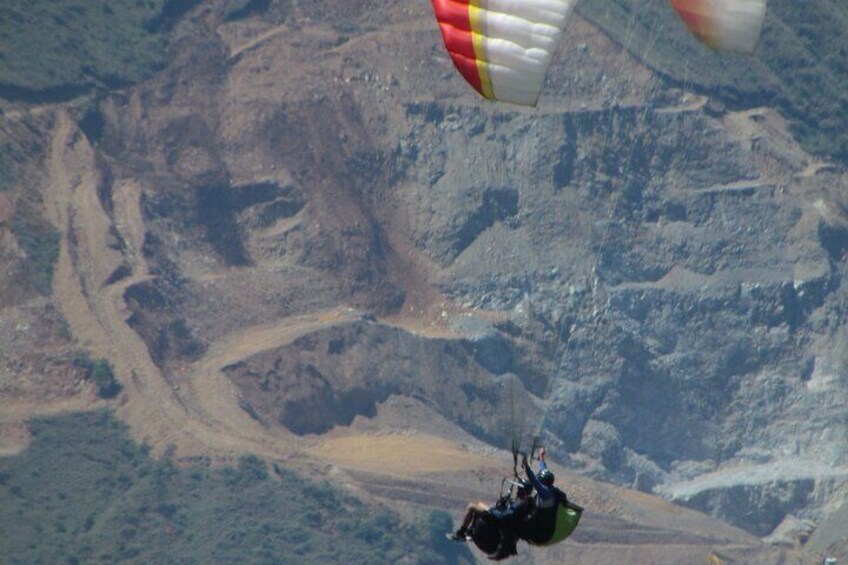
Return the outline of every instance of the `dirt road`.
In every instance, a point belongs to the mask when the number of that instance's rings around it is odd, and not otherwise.
[[[375,439],[366,434],[354,434],[343,441],[344,457],[335,448],[327,451],[325,442],[315,449],[315,440],[304,440],[281,429],[266,429],[241,408],[238,390],[223,373],[222,368],[265,350],[279,348],[308,332],[357,319],[361,314],[350,308],[340,307],[319,313],[282,319],[271,324],[245,328],[226,336],[210,346],[205,356],[169,381],[153,361],[143,340],[126,322],[130,314],[123,296],[130,286],[153,279],[141,250],[146,234],[140,204],[143,187],[133,180],[117,182],[113,190],[113,218],[109,217],[97,197],[97,187],[100,180],[92,149],[65,112],[57,109],[49,161],[50,182],[45,197],[51,221],[63,228],[59,259],[54,280],[54,296],[77,342],[96,356],[110,360],[123,387],[116,411],[139,441],[146,441],[158,454],[173,445],[179,457],[201,456],[226,459],[248,452],[279,460],[310,451],[313,457],[353,468],[368,466],[374,452],[384,452],[385,439]],[[452,453],[445,461],[465,456],[471,466],[487,459],[463,453],[464,449],[425,435],[399,436],[390,441],[392,451],[400,454],[396,471],[401,474],[416,468],[432,471],[433,463],[415,465],[438,445],[437,451]],[[119,266],[130,267],[132,275],[108,286],[104,283]],[[124,243],[122,252],[109,245],[114,237],[110,230],[113,223]],[[392,472],[391,457],[385,470]],[[372,447],[360,450],[355,445]]]

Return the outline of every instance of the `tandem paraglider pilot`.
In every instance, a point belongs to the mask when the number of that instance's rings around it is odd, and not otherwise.
[[[539,464],[538,472],[534,473],[527,460],[526,455],[522,455],[521,462],[527,480],[520,479],[516,471],[514,480],[504,479],[503,484],[512,485],[493,507],[483,502],[472,503],[468,505],[462,524],[456,532],[448,534],[448,538],[457,541],[471,541],[492,560],[501,560],[517,553],[517,541],[523,540],[532,545],[541,546],[551,545],[567,538],[575,530],[584,508],[570,502],[565,493],[554,485],[555,477],[546,464],[544,447],[538,456]],[[530,496],[535,489],[536,495]]]

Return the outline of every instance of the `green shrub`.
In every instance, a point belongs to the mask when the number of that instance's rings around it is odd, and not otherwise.
[[[112,0],[106,1],[74,0],[29,0],[25,2],[0,2],[0,96],[9,97],[68,99],[93,86],[112,88],[130,84],[148,76],[162,65],[164,53],[164,37],[157,23],[162,19],[163,0]]]
[[[90,355],[87,351],[81,350],[76,353],[74,360],[74,364],[85,371],[86,378],[92,379],[98,389],[98,396],[108,399],[116,397],[122,388],[115,376],[111,364],[105,359],[92,359]]]
[[[29,449],[18,457],[0,458],[0,552],[4,563],[15,564],[76,562],[81,563],[357,563],[392,564],[404,561],[411,563],[472,563],[468,549],[455,544],[445,550],[431,547],[426,525],[415,527],[403,524],[396,514],[368,506],[326,483],[316,484],[284,468],[271,481],[264,460],[251,455],[240,458],[236,469],[214,469],[204,466],[181,468],[168,459],[150,460],[148,447],[132,443],[124,426],[105,411],[34,420],[31,424],[33,441]],[[442,528],[451,519],[441,512],[435,527]]]
[[[12,229],[19,244],[27,256],[25,268],[29,282],[43,295],[50,295],[52,291],[52,282],[55,264],[59,256],[60,233],[54,226],[45,220],[20,213],[14,216],[11,225]]]
[[[91,372],[91,376],[98,388],[98,395],[103,398],[114,398],[120,391],[122,387],[117,381],[110,363],[104,359],[100,359],[95,362]]]
[[[0,144],[0,191],[4,191],[8,190],[14,186],[18,179],[17,168],[14,155],[14,148],[9,143]]]

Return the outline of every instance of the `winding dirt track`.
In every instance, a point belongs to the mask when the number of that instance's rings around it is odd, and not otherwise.
[[[97,198],[99,178],[92,149],[65,111],[57,110],[48,166],[50,179],[45,196],[50,219],[64,231],[54,281],[54,297],[78,342],[96,356],[110,360],[124,389],[117,410],[137,440],[146,441],[158,454],[173,445],[179,457],[203,456],[226,460],[243,453],[253,453],[279,461],[310,452],[314,458],[352,468],[363,466],[353,454],[340,458],[324,442],[299,438],[280,429],[265,429],[240,407],[238,391],[222,372],[222,368],[264,350],[278,348],[307,333],[358,318],[360,313],[344,306],[316,314],[297,316],[237,331],[212,344],[205,356],[169,382],[153,361],[142,338],[126,323],[130,313],[123,298],[128,287],[153,278],[141,250],[145,233],[140,204],[142,186],[131,180],[118,182],[113,189],[113,222],[125,244],[123,252],[116,250],[110,228],[112,221]],[[451,449],[443,440],[425,434],[396,437],[387,449],[385,439],[356,434],[344,444],[357,443],[364,459],[390,451],[400,457],[397,472],[403,475],[416,466],[414,461],[430,452],[430,444],[454,463],[464,457],[470,467],[491,462],[488,457],[471,454],[457,444]],[[110,285],[103,284],[119,265],[130,266],[133,274]],[[392,464],[382,470],[392,472]]]
[[[76,339],[95,355],[110,359],[124,388],[117,414],[130,425],[134,436],[149,443],[158,452],[173,444],[180,455],[210,455],[227,456],[248,451],[276,458],[284,457],[289,452],[288,443],[272,436],[239,409],[232,385],[217,371],[214,359],[203,363],[191,374],[190,388],[196,395],[181,399],[152,360],[144,342],[126,322],[129,312],[124,301],[124,293],[130,286],[152,278],[141,252],[144,230],[139,203],[141,187],[131,181],[116,185],[114,196],[115,224],[126,244],[126,256],[109,247],[111,221],[97,199],[98,176],[92,149],[64,111],[57,111],[49,161],[50,181],[46,196],[46,203],[52,222],[64,229],[54,281],[54,296]],[[104,283],[117,266],[130,262],[133,275],[107,287]]]

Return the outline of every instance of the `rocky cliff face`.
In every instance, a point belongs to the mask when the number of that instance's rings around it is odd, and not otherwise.
[[[309,436],[371,416],[391,396],[410,396],[479,438],[504,445],[513,427],[528,432],[539,426],[553,456],[586,475],[665,495],[721,517],[758,535],[767,535],[789,514],[816,520],[838,505],[848,489],[848,374],[845,277],[848,246],[848,188],[842,164],[822,162],[800,149],[780,115],[769,107],[724,107],[720,92],[690,92],[668,83],[578,15],[537,110],[490,105],[465,88],[444,56],[426,4],[347,2],[342,10],[319,3],[251,3],[242,11],[212,1],[196,8],[174,25],[167,68],[145,84],[97,99],[86,134],[104,178],[100,201],[120,237],[114,246],[128,258],[104,286],[125,282],[129,321],[167,381],[187,395],[189,373],[220,345],[242,335],[244,354],[223,362],[224,372],[237,387],[242,409],[263,426]],[[360,313],[288,341],[257,342],[252,328],[290,325],[294,317],[343,307]],[[142,235],[137,242],[113,204],[129,181],[140,188]]]
[[[534,408],[519,384],[502,381],[488,372],[483,364],[475,361],[475,349],[470,341],[434,338],[424,339],[409,332],[363,320],[299,338],[287,346],[255,356],[224,369],[244,393],[244,399],[264,422],[279,424],[298,434],[321,434],[337,426],[349,426],[357,416],[374,417],[378,406],[394,395],[415,399],[436,409],[441,415],[472,433],[497,444],[509,435],[515,413],[522,414]],[[510,409],[504,409],[511,401],[515,405]]]
[[[778,114],[764,107],[728,111],[714,102],[668,90],[656,96],[634,79],[631,98],[642,101],[608,108],[566,110],[553,99],[533,113],[452,103],[410,108],[415,127],[403,137],[402,155],[410,157],[400,189],[414,242],[443,268],[437,282],[448,295],[475,308],[520,312],[518,319],[548,328],[536,337],[551,345],[545,407],[547,443],[591,475],[666,493],[765,536],[790,512],[808,516],[840,500],[846,485],[846,383],[842,364],[846,223],[845,177],[840,167],[818,162],[798,148]]]

